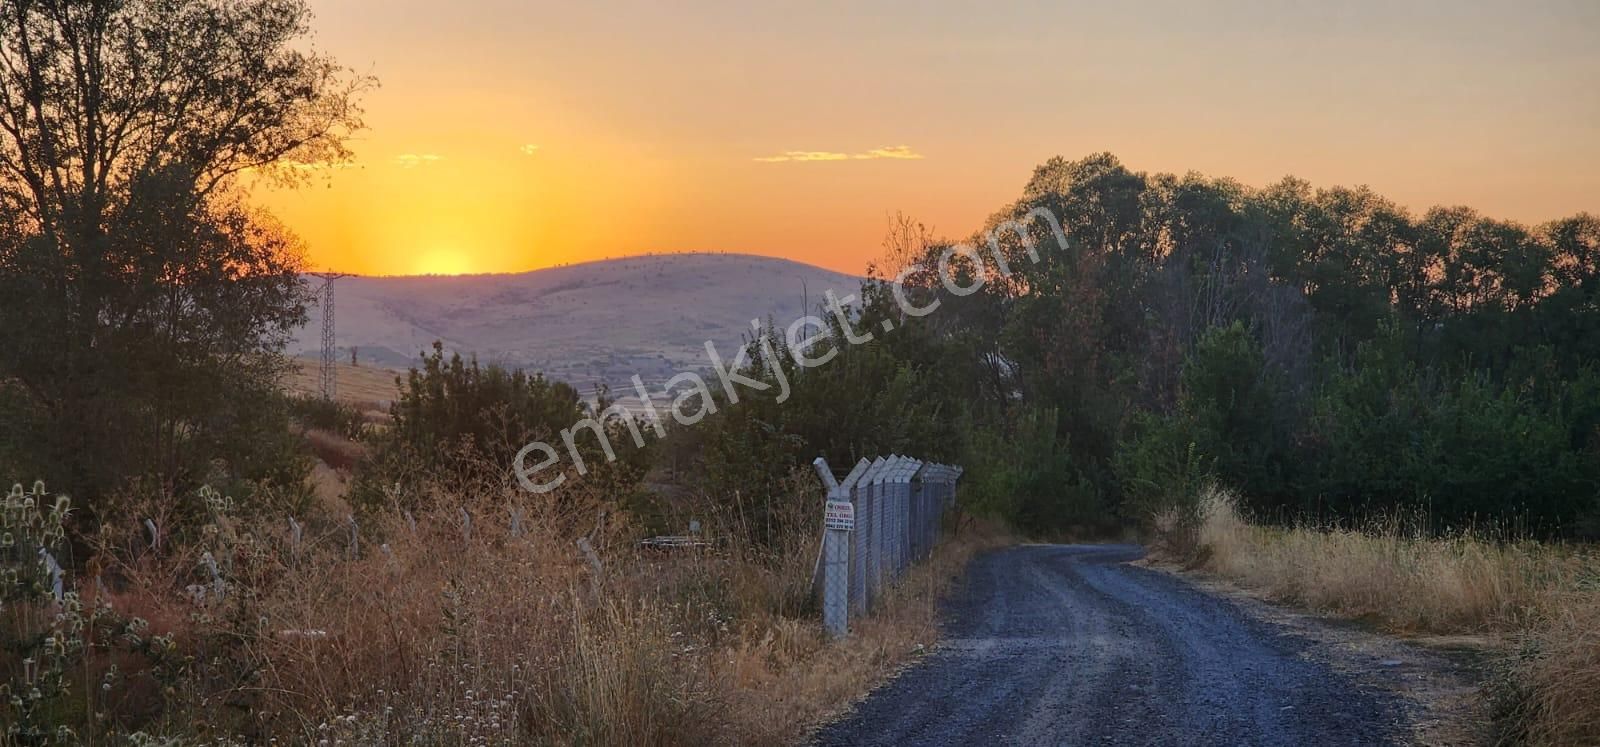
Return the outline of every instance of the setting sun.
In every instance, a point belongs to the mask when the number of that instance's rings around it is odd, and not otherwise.
[[[409,274],[426,275],[459,275],[471,273],[475,270],[471,267],[470,258],[465,252],[453,249],[437,249],[418,253],[416,263]]]

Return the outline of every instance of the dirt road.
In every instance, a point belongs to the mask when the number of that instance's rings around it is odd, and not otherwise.
[[[1232,602],[1203,592],[1170,575],[1127,564],[1142,554],[1135,546],[1040,546],[1016,547],[977,558],[946,608],[945,640],[933,653],[864,700],[849,717],[820,731],[818,744],[929,745],[985,744],[1142,745],[1375,745],[1401,741],[1404,708],[1393,695],[1360,684],[1307,654],[1317,644],[1243,613]]]

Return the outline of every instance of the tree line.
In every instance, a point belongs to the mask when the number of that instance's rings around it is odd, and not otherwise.
[[[1458,208],[1434,208],[1418,217],[1366,188],[1316,188],[1296,178],[1255,189],[1228,179],[1134,172],[1106,153],[1078,160],[1052,159],[1036,169],[1020,197],[964,242],[938,239],[916,223],[900,220],[862,290],[858,323],[874,331],[887,319],[897,330],[856,346],[834,329],[835,363],[794,373],[790,401],[741,404],[684,440],[712,483],[751,485],[777,465],[822,453],[835,463],[900,449],[967,464],[967,499],[1030,528],[1099,529],[1146,521],[1158,509],[1184,505],[1203,481],[1218,480],[1240,490],[1259,519],[1353,521],[1379,516],[1407,516],[1429,532],[1474,525],[1525,534],[1594,536],[1600,526],[1600,220],[1587,213],[1531,227]],[[936,270],[942,263],[963,288],[982,285],[968,295],[954,295]],[[1041,208],[1060,220],[1062,233],[1036,218]],[[939,307],[921,317],[906,313],[911,308]]]

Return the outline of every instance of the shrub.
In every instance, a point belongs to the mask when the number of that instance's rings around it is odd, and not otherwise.
[[[51,496],[40,481],[26,492],[18,483],[0,501],[0,724],[4,724],[3,741],[8,744],[81,744],[97,732],[113,732],[121,725],[112,710],[137,710],[135,692],[178,671],[172,637],[151,634],[148,621],[114,611],[103,588],[85,597],[73,579],[67,537],[72,502],[65,496]],[[94,722],[84,723],[86,714],[96,714]]]
[[[513,483],[512,465],[516,454],[531,441],[544,441],[566,454],[560,432],[591,416],[601,422],[619,461],[608,461],[598,441],[587,429],[579,430],[576,442],[588,472],[581,481],[620,501],[636,488],[650,457],[647,449],[637,449],[622,414],[612,409],[604,391],[595,405],[582,402],[573,386],[538,375],[462,359],[458,354],[445,358],[442,344],[436,342],[420,368],[413,368],[401,383],[400,397],[391,408],[393,423],[374,444],[375,454],[358,474],[350,499],[363,510],[421,507],[423,496],[445,487],[445,492],[500,489]],[[578,482],[576,474],[569,474],[568,484]]]
[[[302,426],[331,432],[351,441],[361,440],[366,434],[367,428],[365,417],[358,407],[349,403],[312,396],[290,396],[288,400],[290,413]]]
[[[1020,414],[1006,431],[986,429],[976,434],[968,454],[968,477],[963,488],[964,501],[975,510],[1039,532],[1074,530],[1096,532],[1107,528],[1109,517],[1096,484],[1081,474],[1063,437],[1057,434],[1058,419],[1055,410],[1029,410]]]
[[[1182,516],[1192,516],[1196,509],[1196,498],[1213,477],[1207,461],[1202,458],[1182,421],[1176,418],[1167,418],[1142,412],[1135,420],[1130,434],[1119,446],[1114,463],[1114,468],[1123,499],[1121,510],[1124,519],[1136,525],[1146,525],[1157,516],[1173,510]]]

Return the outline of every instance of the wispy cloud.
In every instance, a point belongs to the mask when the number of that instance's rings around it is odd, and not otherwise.
[[[415,154],[407,153],[396,157],[394,162],[404,168],[415,168],[419,166],[430,165],[439,161],[443,160],[443,157],[435,154]]]
[[[752,160],[765,163],[788,162],[805,162],[890,159],[891,160],[919,160],[925,157],[907,145],[892,145],[855,153],[849,153],[826,151],[787,151],[777,155],[758,157]]]
[[[539,146],[534,144],[525,144],[519,147],[519,151],[526,156],[533,156],[539,151]]]
[[[884,159],[907,160],[919,160],[925,157],[921,154],[916,152],[907,145],[893,145],[870,150],[863,154],[857,154],[852,157],[858,159]]]
[[[760,162],[816,161],[829,161],[850,160],[850,155],[845,153],[816,151],[788,151],[782,154],[773,156],[758,157],[753,160]]]

